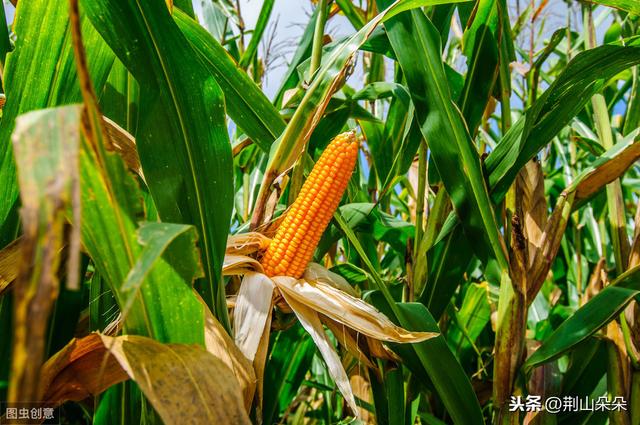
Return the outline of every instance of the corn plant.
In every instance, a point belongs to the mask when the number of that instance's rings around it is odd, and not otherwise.
[[[135,424],[142,423],[263,424],[360,423],[383,424],[640,424],[640,103],[640,3],[635,0],[552,1],[542,0],[320,0],[309,2],[303,33],[296,39],[274,96],[266,96],[265,81],[274,75],[272,34],[280,1],[246,2],[223,0],[13,0],[0,10],[1,119],[0,127],[0,424],[40,412],[30,423]],[[331,27],[339,21],[348,26],[348,36],[333,37]],[[257,8],[256,24],[245,23],[246,7]]]

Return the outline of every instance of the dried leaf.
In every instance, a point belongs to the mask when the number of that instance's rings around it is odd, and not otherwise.
[[[585,304],[599,293],[607,283],[606,266],[606,261],[605,257],[601,257],[598,261],[591,275],[585,292],[581,300],[581,305]]]
[[[584,203],[609,183],[620,177],[640,156],[640,144],[634,140],[639,135],[639,131],[635,131],[603,154],[597,159],[580,175],[574,181],[561,195],[540,239],[540,246],[531,262],[529,287],[527,289],[527,302],[531,303],[543,283],[552,261],[555,257],[568,222],[570,212]]]
[[[336,338],[337,342],[341,344],[358,362],[363,364],[366,368],[376,369],[375,365],[362,350],[357,338],[357,334],[344,325],[333,320],[326,317],[322,317],[322,321],[333,334]],[[362,337],[362,341],[366,343],[366,337]]]
[[[557,390],[557,381],[556,377],[560,374],[559,368],[557,362],[549,362],[533,370],[527,386],[528,392],[530,394],[540,395],[544,399],[555,395]],[[541,424],[540,420],[543,415],[535,415],[543,412],[528,412],[524,420],[523,425],[528,423],[532,425],[537,424]],[[526,347],[527,357],[534,353],[541,345],[539,341],[531,340],[527,340]]]
[[[260,338],[260,341],[258,345],[253,363],[253,365],[257,379],[256,392],[256,410],[258,417],[262,417],[263,401],[264,373],[265,371],[269,345],[270,333],[271,329],[272,315],[269,314],[265,323],[263,332]]]
[[[409,198],[409,204],[410,218],[411,222],[416,223],[417,202],[416,197],[418,192],[419,170],[419,161],[413,160],[407,174],[408,181],[414,195]],[[423,205],[428,205],[428,191],[425,191],[424,196]]]
[[[372,338],[365,338],[369,349],[370,354],[374,357],[399,363],[401,362],[401,358],[394,352],[380,341],[376,339]]]
[[[529,282],[527,270],[527,252],[526,241],[523,232],[519,216],[515,213],[511,219],[510,257],[509,262],[511,279],[513,283],[513,289],[520,294],[525,294]]]
[[[165,423],[184,423],[184,418],[190,418],[191,423],[200,424],[223,423],[250,424],[238,383],[225,358],[220,358],[196,345],[174,344],[163,344],[149,338],[138,336],[111,337],[95,333],[81,339],[74,339],[44,365],[41,375],[41,395],[39,399],[58,406],[66,401],[79,401],[102,392],[109,387],[130,378],[136,382]],[[217,344],[221,340],[213,335],[211,342]],[[232,359],[232,365],[241,364]]]
[[[8,289],[10,284],[17,278],[19,271],[21,254],[20,251],[20,238],[19,238],[0,250],[0,296]]]
[[[131,335],[118,337],[101,336],[104,345],[117,361],[122,369],[135,381],[165,423],[170,424],[184,423],[186,417],[191,423],[212,424],[224,423],[243,424],[251,424],[245,410],[240,389],[232,372],[221,360],[197,345],[163,344],[149,338]]]
[[[556,255],[570,216],[575,200],[575,192],[565,192],[559,198],[552,214],[547,222],[543,233],[540,239],[540,248],[536,250],[536,256],[531,260],[526,298],[526,301],[529,305],[534,299],[541,287],[552,263]]]
[[[64,233],[65,215],[68,207],[73,210],[75,218],[79,220],[79,185],[78,170],[79,110],[74,105],[65,108],[42,110],[27,113],[18,117],[13,137],[13,143],[22,203],[21,215],[23,234],[20,243],[21,258],[19,272],[14,291],[16,299],[12,363],[8,399],[13,402],[35,400],[38,394],[40,370],[44,359],[48,319],[59,290],[58,271],[62,246],[67,242]],[[78,288],[79,234],[75,226],[69,236],[70,251],[68,263],[68,287]]]
[[[611,361],[607,362],[607,375],[609,378],[608,392],[614,397],[621,397],[625,398],[629,396],[629,389],[626,384],[631,382],[631,367],[623,333],[620,324],[615,320],[608,323],[605,329],[605,333],[607,341],[607,351]],[[611,422],[619,424],[630,423],[628,413],[624,410],[620,411],[611,411]]]
[[[626,320],[629,326],[630,340],[629,348],[631,352],[630,354],[635,358],[640,358],[640,307],[634,299],[627,307],[624,312]]]
[[[134,137],[109,118],[103,116],[103,122],[106,133],[110,142],[110,147],[122,157],[127,167],[141,177],[144,182],[144,177],[140,162]]]
[[[360,399],[372,405],[374,404],[372,396],[371,385],[368,379],[366,370],[354,370],[350,375],[350,383],[356,396]],[[362,423],[370,425],[376,424],[375,417],[372,413],[363,407],[358,407],[358,415],[361,419]]]
[[[218,358],[232,371],[239,383],[243,397],[245,409],[249,412],[251,407],[256,388],[256,376],[251,363],[241,352],[219,322],[213,315],[199,295],[197,296],[205,308],[205,344],[206,350]]]
[[[640,262],[640,201],[638,201],[634,222],[634,235],[632,241],[630,250],[629,259],[628,269],[636,267]],[[1,280],[0,283],[1,286]]]
[[[277,229],[284,219],[288,210],[291,208],[289,207],[283,211],[276,217],[272,217],[267,221],[256,228],[255,230],[269,238],[273,238],[277,231]]]
[[[542,233],[547,221],[547,208],[546,199],[544,195],[544,176],[542,172],[540,163],[534,160],[530,160],[520,171],[516,180],[516,204],[517,212],[522,222],[522,230],[527,243],[527,256],[530,267],[536,252],[540,247]]]
[[[640,158],[640,143],[631,139],[626,141],[620,141],[596,160],[584,173],[577,177],[573,184],[567,190],[576,192],[576,204],[579,204],[588,199],[599,191],[607,184],[622,176],[627,169],[636,161]],[[633,133],[637,136],[637,131]]]
[[[130,378],[119,365],[114,357],[109,355],[99,335],[94,333],[80,339],[72,339],[66,346],[47,361],[43,366],[41,373],[40,400],[53,406],[57,406],[67,401],[79,401],[99,394],[111,386]]]

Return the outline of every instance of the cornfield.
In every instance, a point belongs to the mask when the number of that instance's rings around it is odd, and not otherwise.
[[[640,30],[640,0],[317,0],[309,2],[226,0],[12,0],[0,8],[0,278],[0,423],[113,424],[520,424],[640,424]],[[276,10],[303,10],[310,12],[296,17],[303,24],[285,47],[275,42],[279,19]],[[346,35],[335,35],[338,22]]]

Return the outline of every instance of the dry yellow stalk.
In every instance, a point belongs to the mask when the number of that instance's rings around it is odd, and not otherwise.
[[[358,145],[355,133],[351,131],[338,135],[327,147],[317,162],[303,186],[299,195],[296,199],[279,227],[262,260],[264,271],[269,276],[290,276],[296,278],[301,277],[310,261],[321,236],[338,206],[355,166],[358,152]]]

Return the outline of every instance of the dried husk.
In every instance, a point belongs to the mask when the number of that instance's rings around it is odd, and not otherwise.
[[[392,323],[386,316],[364,301],[347,294],[329,285],[319,282],[310,282],[303,279],[298,280],[288,277],[278,276],[273,279],[281,293],[285,296],[288,303],[292,298],[314,310],[367,336],[383,341],[401,343],[412,343],[424,341],[437,335],[431,332],[410,332]]]
[[[235,343],[246,358],[253,362],[257,350],[268,318],[271,316],[273,292],[274,286],[272,280],[264,274],[254,272],[245,274],[236,301],[234,312],[234,320],[233,322]]]

